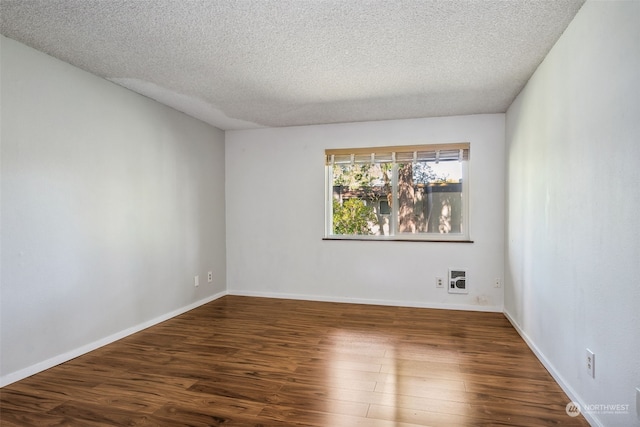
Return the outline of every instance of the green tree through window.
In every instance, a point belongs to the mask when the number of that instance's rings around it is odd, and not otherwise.
[[[333,222],[334,234],[351,235],[367,235],[372,234],[372,225],[377,219],[376,215],[372,206],[367,206],[364,201],[356,198],[352,198],[341,203],[334,199],[333,206]]]

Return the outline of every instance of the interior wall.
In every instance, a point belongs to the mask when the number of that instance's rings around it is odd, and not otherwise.
[[[507,163],[507,201],[505,311],[558,380],[583,407],[583,411],[594,425],[621,426],[640,425],[636,412],[635,387],[640,387],[640,295],[639,192],[640,126],[640,50],[640,2],[603,2],[587,1],[508,111],[506,117]],[[589,376],[586,367],[586,348],[595,352],[595,379]],[[594,405],[628,405],[615,414]]]
[[[230,293],[339,301],[350,301],[399,305],[502,311],[503,301],[502,289],[494,287],[495,278],[503,277],[504,218],[504,114],[387,121],[236,131],[226,132],[227,285]],[[470,181],[471,244],[464,243],[365,241],[322,241],[324,233],[325,191],[324,149],[337,148],[463,142],[471,142]],[[470,291],[468,295],[455,295],[435,287],[435,277],[446,277],[449,268],[467,269]]]
[[[1,233],[1,371],[3,384],[60,362],[98,344],[207,300],[225,290],[224,132],[16,42],[1,37]],[[213,271],[213,283],[207,283],[207,271]],[[200,275],[200,287],[194,287],[194,275]]]

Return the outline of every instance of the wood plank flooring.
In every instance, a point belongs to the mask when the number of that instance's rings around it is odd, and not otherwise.
[[[339,426],[396,427],[423,426],[589,426],[582,416],[571,418],[564,411],[569,400],[502,314],[329,303],[231,296],[225,297],[68,362],[0,389],[0,419],[2,426],[293,426]]]

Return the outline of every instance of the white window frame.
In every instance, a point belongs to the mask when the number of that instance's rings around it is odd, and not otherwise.
[[[469,180],[470,158],[470,142],[462,143],[414,145],[407,146],[373,147],[345,149],[325,149],[325,240],[360,240],[383,241],[413,241],[436,242],[457,242],[472,243],[470,235],[470,184]],[[402,153],[422,151],[436,152],[460,150],[462,169],[462,233],[397,233],[398,221],[397,202],[391,209],[389,229],[391,235],[351,235],[333,234],[333,167],[331,159],[334,155],[377,153],[386,152],[392,152],[392,177],[391,181],[392,197],[394,201],[398,200],[398,162],[396,162],[396,153]]]

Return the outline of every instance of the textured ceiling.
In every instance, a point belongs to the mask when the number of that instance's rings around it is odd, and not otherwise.
[[[225,130],[248,128],[504,112],[582,5],[583,0],[453,0],[148,0],[0,0],[0,33],[175,108]]]

